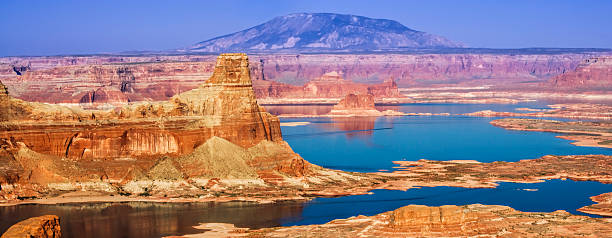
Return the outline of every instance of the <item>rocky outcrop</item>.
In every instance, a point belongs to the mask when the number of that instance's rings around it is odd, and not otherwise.
[[[0,161],[7,165],[0,168],[0,183],[9,184],[12,191],[2,190],[6,197],[23,196],[24,190],[33,191],[35,195],[53,188],[47,186],[59,183],[72,188],[81,183],[97,183],[94,190],[113,191],[150,192],[150,184],[137,181],[178,180],[188,184],[185,179],[191,180],[219,178],[228,179],[276,179],[295,176],[303,176],[309,173],[311,165],[295,154],[282,138],[279,121],[257,104],[250,79],[247,56],[243,54],[222,54],[218,59],[213,75],[195,89],[173,96],[169,101],[161,102],[132,104],[109,110],[88,110],[72,107],[26,102],[8,97],[9,110],[21,113],[9,113],[0,125]]]
[[[564,73],[553,78],[550,81],[555,87],[560,88],[574,90],[580,89],[585,90],[585,89],[598,90],[608,90],[612,89],[612,57],[608,56],[609,57],[599,57],[587,59],[580,63],[575,70]]]
[[[376,109],[374,105],[374,97],[368,94],[364,95],[348,94],[337,104],[333,107],[331,111],[328,115],[335,116],[372,116],[395,115],[401,115],[403,114],[395,111],[389,110],[382,112]]]
[[[336,105],[334,106],[332,110],[376,110],[374,106],[374,99],[372,95],[362,95],[348,94]]]
[[[334,220],[325,224],[267,228],[253,230],[231,226],[215,226],[203,224],[197,228],[206,230],[201,234],[203,237],[219,235],[226,237],[241,237],[247,235],[267,237],[293,237],[307,234],[312,237],[575,237],[579,236],[598,237],[606,237],[612,230],[612,226],[606,218],[594,218],[572,215],[562,210],[546,213],[542,212],[534,213],[518,211],[506,206],[471,204],[473,205],[432,207],[417,205],[410,205],[391,211],[371,216],[359,216]]]
[[[44,215],[46,216],[35,217],[27,219],[16,224],[10,227],[0,238],[15,238],[19,237],[38,238],[59,238],[62,236],[59,217],[54,215]]]
[[[254,89],[258,98],[269,101],[274,102],[274,99],[314,99],[318,98],[329,99],[337,99],[342,98],[348,94],[368,94],[373,95],[376,99],[391,98],[396,98],[401,97],[397,85],[393,79],[386,80],[385,82],[377,84],[365,84],[357,83],[348,80],[344,80],[342,74],[334,71],[323,74],[302,86],[295,86],[279,82],[260,80],[254,82]]]

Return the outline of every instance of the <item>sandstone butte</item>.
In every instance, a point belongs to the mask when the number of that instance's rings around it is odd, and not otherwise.
[[[20,238],[24,237],[31,238],[57,238],[61,237],[61,233],[60,220],[58,216],[52,215],[45,215],[43,216],[35,217],[24,220],[12,226],[0,236],[0,238]]]
[[[338,104],[334,105],[331,111],[328,115],[331,116],[376,116],[403,115],[402,113],[390,110],[387,110],[382,112],[376,109],[374,101],[374,96],[370,94],[347,94]]]
[[[206,231],[200,234],[188,235],[184,237],[331,237],[608,237],[612,232],[611,220],[572,215],[564,211],[557,211],[549,213],[521,212],[505,206],[472,204],[461,206],[449,205],[437,207],[431,207],[420,205],[410,205],[391,211],[372,216],[359,216],[334,220],[325,224],[267,228],[252,230],[244,228],[237,228],[231,224],[207,223],[195,227]]]
[[[481,86],[484,78],[487,84],[506,84],[510,82],[522,82],[526,79],[542,80],[574,70],[584,60],[598,56],[603,53],[520,54],[386,54],[289,54],[251,55],[254,80],[263,78],[257,74],[264,72],[265,80],[289,83],[286,79],[296,80],[296,84],[303,85],[327,72],[342,71],[346,80],[357,81],[366,81],[370,83],[380,82],[385,79],[392,78],[401,86],[430,85],[428,83],[445,84],[478,82]],[[28,73],[57,67],[110,64],[119,65],[123,64],[136,65],[148,62],[206,62],[211,72],[214,65],[214,55],[166,55],[144,56],[98,56],[19,57],[0,57],[0,76],[15,76],[18,70],[23,76]],[[4,82],[10,86],[14,84]]]
[[[139,103],[109,110],[85,110],[80,108],[28,102],[10,97],[4,85],[0,87],[0,179],[1,188],[0,195],[4,200],[32,197],[48,197],[68,191],[83,190],[125,194],[145,194],[177,190],[201,190],[206,187],[214,186],[219,179],[251,179],[253,183],[303,176],[311,172],[312,166],[295,153],[282,138],[278,119],[268,113],[257,104],[251,85],[247,56],[243,54],[224,54],[218,57],[213,75],[197,88],[174,96],[169,101],[152,103]]]

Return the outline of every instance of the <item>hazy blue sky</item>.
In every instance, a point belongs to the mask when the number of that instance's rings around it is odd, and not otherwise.
[[[540,47],[589,47],[612,48],[612,0],[522,0],[500,1],[487,0],[475,1],[403,1],[381,0],[371,1],[349,0],[311,0],[299,1],[277,0],[264,1],[230,0],[199,1],[163,0],[132,1],[128,0],[83,1],[55,0],[2,0],[0,8],[0,55],[38,55],[75,54],[137,50],[159,50],[179,48],[207,39],[241,30],[264,22],[274,17],[297,12],[326,12],[351,14],[396,20],[410,28],[444,36],[452,40],[462,42],[472,47],[507,48]]]

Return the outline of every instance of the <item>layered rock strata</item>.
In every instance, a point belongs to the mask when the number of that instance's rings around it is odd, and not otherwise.
[[[593,54],[568,54],[519,54],[515,55],[493,54],[351,54],[257,55],[252,57],[256,63],[251,68],[257,97],[264,99],[265,103],[306,103],[316,102],[334,104],[347,93],[372,94],[382,102],[381,98],[392,98],[397,94],[395,82],[403,87],[424,86],[428,88],[449,85],[510,85],[518,88],[574,70],[583,60],[591,58]],[[205,55],[108,56],[15,57],[0,58],[0,78],[9,88],[14,97],[26,100],[53,103],[108,103],[117,104],[145,100],[167,100],[176,94],[196,88],[199,84],[198,78],[210,75],[214,69],[215,56]],[[344,81],[335,83],[319,82],[321,77],[329,72],[342,72]],[[557,87],[550,84],[542,84],[532,89],[548,91]],[[462,101],[461,94],[457,97],[446,101]],[[278,101],[285,97],[292,100]],[[333,96],[333,100],[321,100]]]
[[[366,94],[374,96],[376,99],[391,98],[397,98],[401,97],[397,85],[393,79],[386,80],[382,83],[376,84],[365,84],[357,83],[344,79],[342,74],[334,71],[325,74],[308,82],[302,86],[295,86],[279,82],[262,80],[254,81],[254,89],[258,98],[268,103],[293,103],[300,102],[300,99],[309,99],[313,102],[318,102],[315,100],[328,99],[339,99],[348,94]]]
[[[612,192],[608,192],[610,193],[606,193],[591,197],[591,201],[596,202],[596,204],[591,205],[580,208],[577,210],[586,213],[598,215],[606,217],[612,217]]]
[[[247,235],[261,237],[293,237],[308,234],[308,237],[482,237],[576,237],[580,236],[597,237],[606,237],[612,230],[612,224],[606,219],[572,215],[564,211],[557,211],[549,213],[525,212],[518,211],[506,206],[485,205],[476,204],[460,206],[449,205],[438,207],[431,207],[419,205],[410,205],[391,211],[372,216],[358,216],[345,219],[338,219],[324,224],[269,228],[254,230],[239,228],[229,225],[222,226],[218,224],[203,224],[197,227],[207,231],[198,235],[207,236],[241,237]]]
[[[46,216],[33,217],[20,222],[10,227],[0,238],[15,238],[19,237],[38,238],[59,238],[62,236],[59,217],[52,215],[44,215]]]
[[[311,165],[294,153],[282,138],[278,119],[268,113],[257,104],[250,80],[247,57],[243,54],[224,54],[218,57],[213,75],[196,89],[176,95],[166,102],[132,104],[111,110],[84,110],[79,108],[37,103],[31,103],[12,98],[4,90],[0,95],[2,115],[0,122],[0,174],[1,194],[8,200],[20,197],[44,196],[63,191],[70,191],[78,188],[93,191],[136,193],[151,193],[156,181],[178,181],[175,189],[196,190],[200,187],[206,187],[209,179],[223,179],[282,180],[286,177],[304,176],[309,173]],[[162,184],[157,186],[158,192],[164,192]]]
[[[371,94],[364,95],[348,94],[337,104],[333,107],[331,111],[328,115],[331,116],[373,116],[396,115],[402,115],[402,113],[397,112],[389,110],[382,112],[378,110],[374,107],[374,98]]]
[[[575,70],[566,72],[551,79],[550,82],[556,87],[562,89],[576,90],[580,89],[603,90],[612,90],[612,56],[604,56],[602,57],[598,57],[586,59],[577,66]]]

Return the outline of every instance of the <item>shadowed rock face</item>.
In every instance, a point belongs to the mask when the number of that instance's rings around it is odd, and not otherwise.
[[[16,224],[10,227],[0,238],[14,238],[18,237],[39,238],[58,238],[62,236],[61,233],[60,220],[58,216],[52,215],[44,215],[46,216],[35,217],[27,219]]]
[[[20,114],[10,113],[0,125],[0,161],[10,166],[0,167],[0,183],[34,183],[41,184],[54,183],[122,181],[123,184],[142,179],[182,179],[198,177],[211,178],[262,178],[268,176],[301,176],[307,173],[308,163],[292,151],[282,139],[278,118],[271,115],[258,105],[252,88],[248,67],[248,60],[246,54],[222,54],[218,59],[214,74],[197,88],[174,96],[168,101],[163,102],[131,104],[123,107],[105,111],[26,102],[6,96],[0,97],[3,105]]]

